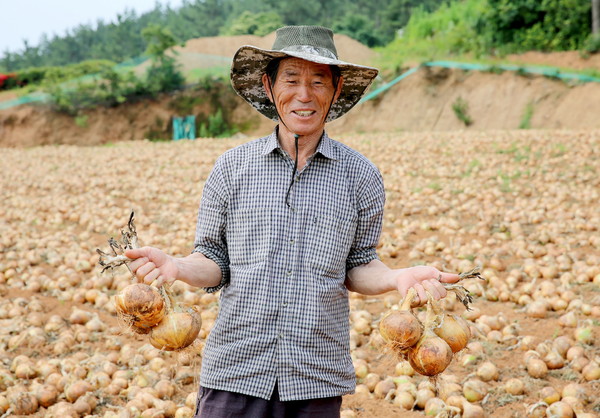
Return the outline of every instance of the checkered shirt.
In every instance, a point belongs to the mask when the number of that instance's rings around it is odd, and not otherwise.
[[[381,175],[375,166],[364,156],[324,134],[315,153],[301,172],[296,171],[286,206],[285,197],[292,178],[293,160],[279,145],[275,133],[229,150],[218,159],[205,185],[200,206],[194,249],[216,262],[222,270],[222,282],[207,291],[221,290],[219,315],[207,340],[202,361],[201,386],[269,399],[277,381],[281,401],[286,401],[338,396],[354,392],[355,376],[349,350],[349,317],[348,292],[344,284],[347,271],[377,258],[376,247],[380,236],[385,195]]]

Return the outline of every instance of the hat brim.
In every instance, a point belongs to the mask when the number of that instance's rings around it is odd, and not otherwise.
[[[343,79],[342,89],[339,98],[331,106],[326,122],[334,120],[342,116],[355,106],[378,73],[377,68],[348,63],[343,61],[305,52],[293,51],[264,50],[250,45],[246,45],[239,48],[234,56],[231,71],[231,82],[235,91],[252,106],[262,114],[271,120],[278,121],[278,115],[274,105],[268,98],[262,83],[262,77],[269,62],[275,58],[294,57],[321,64],[334,65],[339,68]]]

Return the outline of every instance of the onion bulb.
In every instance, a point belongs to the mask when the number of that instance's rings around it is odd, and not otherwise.
[[[443,313],[436,300],[430,299],[433,309],[439,320],[439,325],[433,328],[434,333],[444,340],[450,347],[453,353],[455,353],[465,348],[469,341],[471,335],[469,326],[465,319],[455,315]]]
[[[422,334],[422,325],[418,319],[411,311],[411,303],[416,293],[414,289],[410,288],[399,310],[390,310],[381,320],[379,326],[380,333],[384,340],[389,343],[396,350],[402,351],[412,346],[418,342]]]
[[[437,322],[437,317],[433,311],[431,303],[427,304],[427,315],[425,323],[425,330],[421,338],[416,345],[408,349],[408,360],[415,371],[421,375],[430,376],[434,376],[444,371],[453,359],[453,353],[451,347],[441,338],[436,335],[432,329]]]
[[[124,288],[120,293],[115,296],[115,306],[118,314],[128,322],[136,332],[146,333],[148,329],[156,325],[162,320],[165,315],[165,303],[164,299],[157,288],[141,283],[135,283]]]
[[[160,323],[151,329],[150,336],[150,342],[154,347],[168,351],[173,351],[182,349],[190,345],[196,338],[200,330],[201,324],[201,317],[194,311],[190,310],[187,312],[169,312]]]

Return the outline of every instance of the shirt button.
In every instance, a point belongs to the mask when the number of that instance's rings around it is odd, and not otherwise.
[[[292,245],[296,242],[294,241],[296,240],[292,239],[289,241],[290,245]]]
[[[288,305],[288,303],[287,302],[283,302],[282,305],[283,307],[287,307]]]
[[[288,277],[292,275],[292,271],[290,270],[289,269],[286,273],[286,274]]]
[[[283,333],[279,333],[278,336],[279,339],[284,339],[284,334]]]

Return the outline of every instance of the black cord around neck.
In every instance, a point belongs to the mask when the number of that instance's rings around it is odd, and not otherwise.
[[[299,136],[298,134],[294,134],[295,144],[295,156],[294,167],[292,177],[286,193],[285,200],[286,205],[290,208],[291,208],[291,206],[289,202],[289,195],[294,182],[294,178],[295,178],[298,165],[298,144]]]

